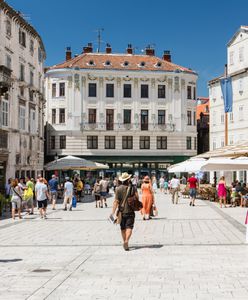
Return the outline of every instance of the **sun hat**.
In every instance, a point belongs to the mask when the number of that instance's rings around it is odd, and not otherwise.
[[[145,176],[143,180],[145,182],[150,182],[150,180],[149,176]]]
[[[120,175],[122,176],[119,176],[119,181],[123,182],[131,178],[132,174],[127,174],[129,173],[125,172]]]

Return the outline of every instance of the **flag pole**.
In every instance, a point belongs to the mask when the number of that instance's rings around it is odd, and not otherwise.
[[[225,146],[229,145],[228,144],[228,112],[225,112]],[[225,73],[224,75],[226,79],[227,77],[227,64],[225,64],[225,70],[224,74]]]

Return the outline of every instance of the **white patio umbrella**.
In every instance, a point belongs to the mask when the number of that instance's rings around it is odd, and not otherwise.
[[[180,163],[173,165],[168,168],[168,172],[171,173],[180,173],[185,172],[190,173],[195,172],[195,173],[201,170],[201,168],[205,163],[206,165],[206,160],[204,159],[198,158],[200,159],[189,159]]]
[[[244,170],[248,170],[248,158],[246,157],[241,157],[233,159],[231,158],[227,158],[215,157],[208,160],[207,160],[205,164],[201,167],[201,171],[231,171]]]
[[[81,158],[73,156],[68,156],[55,160],[49,163],[44,166],[45,170],[49,171],[50,170],[91,170],[104,169],[108,168],[108,166],[101,164],[100,165],[95,162]]]

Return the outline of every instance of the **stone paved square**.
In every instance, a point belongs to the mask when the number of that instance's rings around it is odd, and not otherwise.
[[[179,205],[171,205],[170,196],[157,192],[156,199],[159,216],[149,221],[143,221],[140,214],[136,212],[136,221],[129,252],[125,252],[122,247],[119,227],[109,223],[107,218],[111,211],[114,192],[108,200],[109,207],[103,209],[95,208],[94,202],[80,203],[74,211],[63,211],[61,206],[54,212],[49,207],[48,220],[40,220],[37,213],[32,217],[27,217],[20,221],[2,220],[0,224],[0,265],[1,286],[0,291],[1,299],[176,299],[248,299],[248,289],[247,285],[248,271],[248,249],[245,243],[245,229],[244,222],[246,209],[238,207],[220,209],[217,204],[206,201],[198,200],[195,207],[190,207],[188,199],[180,198]]]

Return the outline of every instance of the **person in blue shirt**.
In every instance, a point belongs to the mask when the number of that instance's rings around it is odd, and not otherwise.
[[[52,179],[50,179],[48,183],[50,195],[50,198],[52,202],[52,210],[55,210],[55,207],[58,195],[58,181],[56,177],[56,175],[52,175]]]

